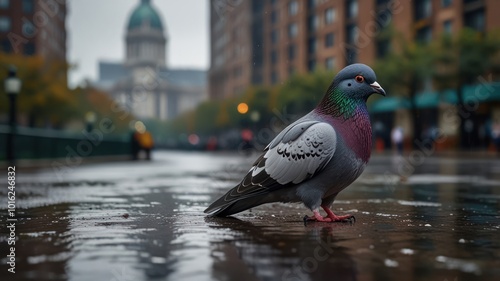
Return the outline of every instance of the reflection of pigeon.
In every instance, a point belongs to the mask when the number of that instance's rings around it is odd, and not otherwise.
[[[337,74],[318,106],[312,111],[284,129],[266,148],[240,183],[208,207],[204,212],[219,216],[228,216],[261,204],[273,202],[302,202],[313,211],[314,217],[304,219],[325,222],[349,220],[354,217],[349,215],[337,216],[331,211],[330,207],[338,193],[354,181],[362,172],[370,156],[372,132],[366,105],[367,98],[374,93],[385,95],[385,92],[376,81],[376,76],[371,68],[362,64],[354,64],[346,67]],[[327,213],[327,217],[322,217],[319,212],[321,206]]]

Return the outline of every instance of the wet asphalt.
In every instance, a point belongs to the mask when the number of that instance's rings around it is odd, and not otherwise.
[[[299,204],[268,204],[236,215],[232,218],[208,218],[203,212],[207,205],[236,184],[256,157],[241,154],[158,151],[153,154],[153,161],[121,162],[70,166],[64,173],[49,167],[35,171],[16,168],[16,183],[15,274],[10,273],[7,219],[7,186],[1,187],[0,194],[0,280],[102,280],[109,281],[156,280],[375,280],[500,280],[500,159],[495,157],[469,158],[428,156],[423,159],[395,156],[390,154],[374,155],[363,175],[337,197],[332,210],[339,214],[353,214],[356,218],[356,223],[310,223],[305,227],[302,218],[311,212]],[[7,180],[7,172],[0,175],[3,182]]]

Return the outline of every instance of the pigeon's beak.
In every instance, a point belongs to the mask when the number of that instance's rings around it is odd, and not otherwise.
[[[386,96],[386,93],[384,89],[375,81],[376,82],[371,83],[370,85],[375,91],[375,92],[384,96]]]

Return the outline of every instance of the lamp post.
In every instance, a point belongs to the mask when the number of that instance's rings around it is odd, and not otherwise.
[[[93,129],[94,124],[97,119],[96,114],[94,112],[90,111],[85,114],[86,127],[86,131],[89,132],[91,132]]]
[[[21,80],[17,76],[17,69],[13,66],[9,67],[8,75],[4,82],[4,87],[9,99],[10,108],[9,109],[9,119],[10,131],[7,137],[7,146],[6,144],[7,152],[7,161],[11,164],[13,164],[15,159],[14,152],[14,136],[16,132],[16,118],[17,114],[16,99],[20,91],[21,87]]]

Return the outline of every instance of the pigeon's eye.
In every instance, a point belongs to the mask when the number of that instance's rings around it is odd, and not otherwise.
[[[359,75],[358,74],[355,78],[356,82],[361,83],[363,83],[365,79],[363,76]]]

